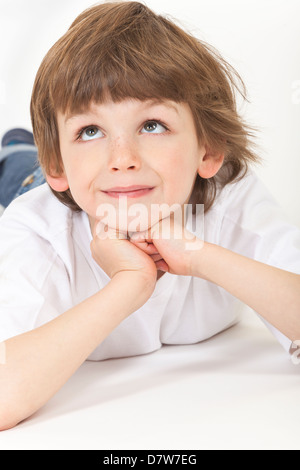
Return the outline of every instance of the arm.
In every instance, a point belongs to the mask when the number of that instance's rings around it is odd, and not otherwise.
[[[0,430],[11,428],[19,422],[29,416],[42,406],[54,395],[85,360],[94,349],[128,316],[145,303],[152,292],[152,287],[145,280],[140,273],[120,272],[99,292],[53,320],[38,328],[5,341],[2,351],[5,347],[5,363],[0,364]]]
[[[292,341],[300,340],[300,275],[294,274],[242,256],[222,247],[208,243],[204,243],[203,249],[194,252],[192,268],[192,275],[208,280],[220,286],[249,306],[267,320]]]
[[[121,322],[145,303],[151,295],[155,287],[157,274],[155,265],[151,258],[131,244],[128,240],[107,238],[101,241],[96,235],[91,244],[91,252],[94,258],[111,279],[106,286],[94,295],[42,326],[26,333],[14,337],[1,344],[0,369],[0,430],[9,429],[29,416],[41,407],[56,393],[92,352]]]
[[[152,257],[158,269],[162,269],[173,274],[186,275],[202,278],[218,285],[253,309],[292,341],[300,340],[300,275],[279,269],[243,256],[217,245],[204,242],[195,237],[191,244],[191,232],[187,234],[187,230],[177,226],[176,221],[172,218],[163,220],[148,231],[140,234],[139,239],[132,241]],[[170,226],[171,235],[164,239],[160,234],[164,230],[159,230],[165,223]],[[150,252],[151,243],[153,248]]]

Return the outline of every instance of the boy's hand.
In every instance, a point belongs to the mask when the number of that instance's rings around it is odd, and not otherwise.
[[[163,219],[159,222],[151,227],[148,231],[134,233],[131,237],[130,241],[150,256],[155,263],[157,270],[167,271],[172,274],[193,276],[193,260],[196,250],[198,251],[203,247],[204,242],[198,238],[179,223],[173,212],[169,217]]]
[[[157,273],[155,262],[147,255],[128,240],[127,235],[106,226],[101,222],[94,219],[90,219],[91,227],[93,238],[91,245],[91,252],[94,259],[111,279],[118,273],[123,272],[139,273],[139,277],[144,278],[147,285],[153,285],[153,289],[155,288]]]

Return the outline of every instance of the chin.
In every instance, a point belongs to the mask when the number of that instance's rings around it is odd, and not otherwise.
[[[132,219],[129,216],[127,220],[122,220],[118,221],[114,228],[119,231],[122,232],[130,233],[143,232],[148,230],[153,225],[159,221],[154,221],[154,223],[151,223],[151,220],[144,220],[140,218],[136,218]]]
[[[97,209],[96,214],[96,219],[100,221],[112,229],[126,234],[131,233],[143,232],[146,231],[155,225],[163,219],[169,217],[172,211],[170,206],[167,204],[161,206],[157,205],[153,205],[150,209],[145,205],[139,204],[134,205],[128,208],[128,206],[115,208],[115,206],[111,204],[100,204]],[[182,206],[178,205],[179,209]]]

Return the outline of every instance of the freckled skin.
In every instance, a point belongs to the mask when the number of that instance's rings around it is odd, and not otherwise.
[[[58,123],[62,158],[65,172],[57,177],[48,177],[49,184],[56,190],[64,190],[69,187],[76,202],[90,217],[96,218],[97,208],[102,204],[110,204],[118,211],[118,199],[109,198],[102,190],[117,186],[144,185],[153,186],[154,190],[147,196],[136,199],[128,200],[128,207],[136,203],[144,204],[150,216],[141,230],[148,228],[159,220],[150,220],[151,205],[171,204],[184,204],[188,202],[196,176],[206,150],[199,146],[192,114],[187,104],[179,104],[171,102],[156,104],[127,99],[119,103],[107,102],[100,105],[93,105],[87,114],[77,115],[66,121],[64,115],[58,113]],[[90,127],[83,132],[78,140],[78,129]],[[154,118],[162,124],[153,125]],[[176,108],[168,107],[169,103]]]

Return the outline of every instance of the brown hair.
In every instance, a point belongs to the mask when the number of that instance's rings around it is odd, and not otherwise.
[[[259,161],[251,149],[252,132],[237,113],[235,97],[236,90],[245,99],[245,86],[236,71],[211,47],[184,31],[172,21],[155,13],[143,4],[134,1],[101,4],[89,8],[78,16],[65,35],[54,44],[45,57],[37,73],[31,100],[31,118],[41,166],[45,173],[62,172],[62,166],[56,117],[58,111],[72,114],[86,110],[92,102],[101,103],[109,96],[115,103],[125,98],[169,100],[188,103],[192,112],[200,142],[214,151],[225,155],[224,162],[217,175],[207,180],[197,176],[190,202],[204,204],[207,211],[213,204],[217,189],[244,176],[247,171],[248,163]],[[80,210],[69,189],[63,193],[53,191],[60,201],[75,210]]]

